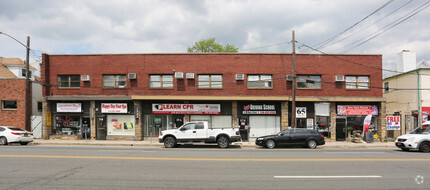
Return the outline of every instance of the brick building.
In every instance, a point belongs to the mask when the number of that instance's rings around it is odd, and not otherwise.
[[[25,91],[26,87],[25,64],[21,59],[17,58],[4,58],[0,57],[0,99],[1,103],[0,116],[0,126],[13,126],[25,129]],[[41,93],[36,93],[40,88],[40,92],[41,92],[41,87],[40,83],[36,83],[34,75],[30,75],[30,80],[32,81],[30,86],[31,92],[32,90],[30,103],[32,106],[28,108],[31,116],[38,115],[42,110],[38,111],[37,107],[39,99],[41,104]],[[30,72],[33,73],[36,71],[36,68],[30,66]]]
[[[249,136],[254,137],[274,133],[291,126],[291,113],[296,114],[297,127],[313,128],[322,132],[325,136],[334,140],[344,141],[362,130],[364,116],[373,114],[371,129],[380,136],[385,136],[385,104],[380,87],[382,83],[382,55],[335,55],[301,54],[296,55],[297,84],[296,110],[291,111],[292,88],[292,54],[237,54],[105,54],[83,55],[42,55],[43,60],[41,65],[43,90],[44,138],[63,138],[100,140],[107,139],[141,140],[148,136],[157,136],[159,131],[176,127],[188,121],[207,120],[213,128],[238,127],[249,130]]]

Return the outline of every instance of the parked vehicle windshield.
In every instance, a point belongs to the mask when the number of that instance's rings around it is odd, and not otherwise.
[[[424,125],[416,129],[412,132],[409,134],[430,134],[430,129],[429,125]]]

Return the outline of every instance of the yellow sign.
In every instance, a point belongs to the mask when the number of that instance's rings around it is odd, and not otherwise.
[[[47,117],[46,115],[47,119],[46,117],[47,121],[47,126],[51,126],[52,122],[51,121],[51,112],[47,112]]]

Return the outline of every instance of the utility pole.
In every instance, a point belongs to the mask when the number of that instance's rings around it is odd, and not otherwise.
[[[32,99],[30,90],[31,86],[30,78],[29,61],[30,43],[30,36],[27,36],[26,56],[26,82],[25,101],[25,128],[27,131],[31,131],[31,121],[30,123],[31,116],[30,118],[31,111],[32,105],[31,107],[31,102],[30,100]]]
[[[293,29],[292,34],[292,50],[293,68],[293,73],[292,90],[292,118],[291,127],[294,128],[296,127],[296,90],[296,69],[296,64],[295,41],[295,33]]]

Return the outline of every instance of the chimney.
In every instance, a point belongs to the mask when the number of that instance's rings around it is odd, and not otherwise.
[[[398,74],[403,73],[416,69],[416,52],[412,52],[408,50],[403,50],[403,51],[397,54],[398,55],[397,68]]]

